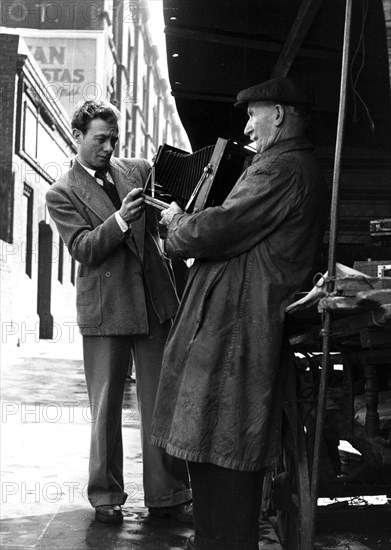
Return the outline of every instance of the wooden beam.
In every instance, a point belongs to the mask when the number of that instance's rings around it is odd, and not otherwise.
[[[196,29],[197,28],[187,27],[176,25],[169,25],[165,27],[165,34],[168,36],[214,43],[239,47],[249,47],[254,49],[258,49],[266,51],[277,52],[281,50],[281,44],[276,42],[262,40],[250,39],[249,38],[222,32],[217,33],[213,31]]]
[[[165,27],[165,35],[190,40],[195,40],[236,47],[272,52],[277,53],[281,51],[281,43],[270,40],[259,40],[255,38],[244,37],[228,33],[219,32],[219,33],[206,30],[202,30],[178,25],[169,25]],[[340,52],[329,51],[307,48],[301,48],[299,54],[301,56],[329,60],[340,60]],[[322,0],[311,0],[315,2],[319,2]]]
[[[199,93],[195,92],[178,91],[178,88],[174,89],[176,90],[172,89],[172,96],[179,99],[184,99],[212,101],[229,103],[233,104],[236,100],[236,97],[234,95],[230,96],[214,94]]]
[[[213,101],[223,103],[229,103],[234,104],[236,101],[236,95],[223,95],[208,93],[192,91],[180,91],[180,85],[173,83],[171,89],[171,95],[178,99],[200,100],[207,101]],[[323,107],[322,112],[333,113],[336,111]],[[313,111],[317,111],[319,109],[314,108]]]
[[[292,26],[286,41],[280,54],[271,76],[272,78],[279,77],[283,77],[287,76],[294,61],[298,54],[303,55],[304,49],[300,49],[321,5],[324,0],[303,0],[296,18]],[[313,53],[312,57],[317,57]]]

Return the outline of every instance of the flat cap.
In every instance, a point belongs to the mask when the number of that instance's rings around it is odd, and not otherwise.
[[[292,78],[286,77],[279,77],[264,82],[240,91],[237,96],[237,102],[234,107],[246,107],[248,102],[253,101],[270,101],[278,103],[291,105],[294,104],[299,104],[304,106],[311,107],[313,100],[312,90],[302,87],[304,86]]]

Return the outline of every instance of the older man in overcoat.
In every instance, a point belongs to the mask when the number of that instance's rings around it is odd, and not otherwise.
[[[151,514],[191,522],[191,495],[186,464],[150,444],[151,419],[159,379],[163,349],[178,303],[171,273],[159,244],[157,221],[152,211],[145,210],[142,189],[148,175],[149,165],[144,159],[111,159],[118,136],[117,115],[113,106],[103,102],[87,101],[74,113],[72,127],[78,153],[71,169],[50,188],[46,196],[48,209],[72,257],[79,263],[76,290],[77,321],[83,338],[84,364],[87,388],[92,410],[88,497],[96,512],[96,519],[106,523],[120,523],[123,519],[121,508],[127,497],[123,476],[122,404],[128,368],[133,354],[137,378],[137,397],[141,417],[144,493],[145,503]]]
[[[171,257],[194,258],[180,307],[167,342],[153,421],[153,442],[171,455],[188,461],[193,494],[195,536],[188,539],[188,548],[199,550],[256,550],[258,546],[258,520],[264,467],[272,465],[278,455],[282,406],[281,394],[284,369],[282,358],[285,309],[308,278],[322,234],[327,211],[327,191],[310,143],[304,135],[311,101],[310,94],[300,84],[289,78],[277,78],[244,90],[238,94],[238,106],[247,107],[248,121],[244,131],[255,145],[257,151],[249,168],[245,171],[221,206],[210,207],[198,213],[186,214],[174,202],[162,214],[162,223],[167,226],[166,250]]]

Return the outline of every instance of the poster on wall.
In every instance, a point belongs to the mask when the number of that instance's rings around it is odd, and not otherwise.
[[[60,101],[71,117],[80,101],[90,98],[102,98],[102,90],[96,78],[96,38],[44,37],[33,36],[35,37],[24,36],[26,43],[48,82],[47,87],[49,100]]]

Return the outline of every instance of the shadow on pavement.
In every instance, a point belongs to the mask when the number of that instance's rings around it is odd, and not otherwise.
[[[135,549],[150,550],[182,550],[186,548],[186,539],[193,532],[191,528],[177,522],[154,518],[149,519],[146,509],[137,510],[124,508],[124,523],[120,525],[107,525],[94,520],[94,510],[82,508],[65,509],[61,506],[57,513],[39,517],[31,516],[10,519],[2,521],[2,550],[16,550],[24,548],[33,548],[37,550],[109,550],[131,550]],[[15,532],[18,532],[18,545],[13,543]],[[37,527],[47,525],[39,536]]]

